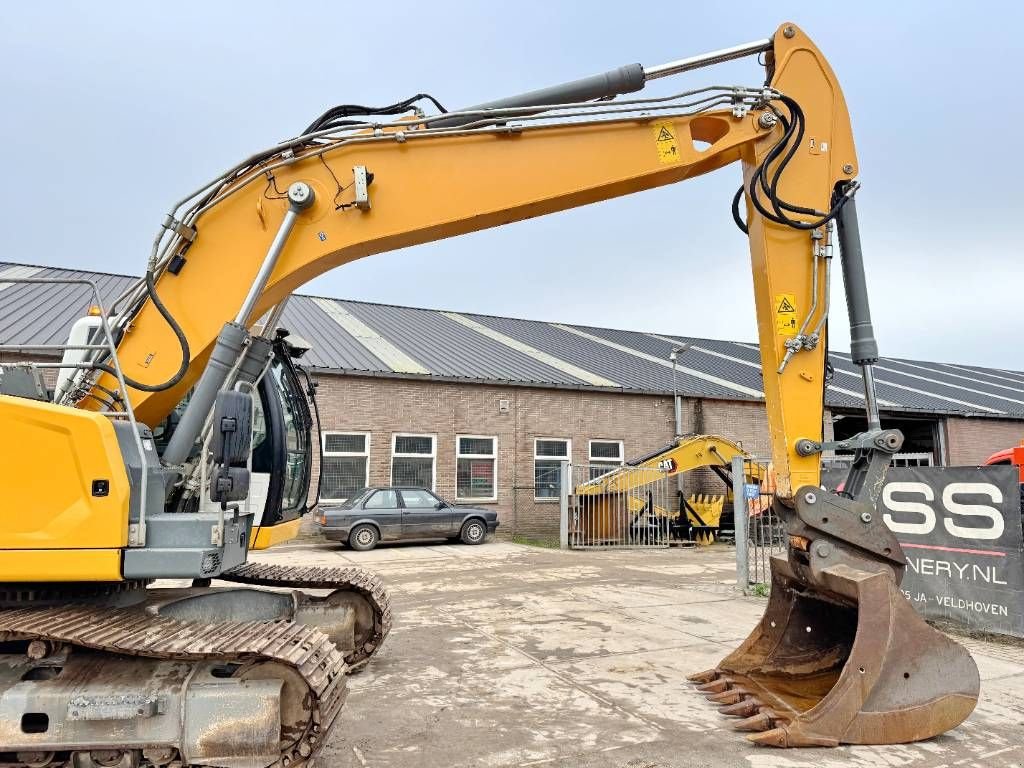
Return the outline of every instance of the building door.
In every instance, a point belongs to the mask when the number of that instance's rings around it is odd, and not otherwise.
[[[452,530],[454,510],[429,491],[422,489],[404,489],[400,491],[403,500],[402,521],[402,534],[404,538],[421,538],[446,537],[455,534]]]
[[[907,454],[902,463],[894,462],[893,466],[936,466],[945,464],[942,447],[941,432],[941,425],[938,419],[921,416],[910,416],[903,414],[896,416],[882,413],[881,426],[886,429],[898,429],[904,434],[904,442],[900,454]],[[862,412],[832,412],[832,423],[835,440],[843,440],[866,430],[867,424]]]

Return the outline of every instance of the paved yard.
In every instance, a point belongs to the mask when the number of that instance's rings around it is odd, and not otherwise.
[[[1023,766],[1024,757],[1024,646],[970,642],[984,677],[982,698],[975,713],[963,727],[931,742],[907,746],[778,751],[753,747],[684,682],[685,674],[711,667],[748,634],[762,613],[765,600],[734,596],[731,548],[642,552],[561,552],[503,543],[478,546],[396,546],[361,554],[319,541],[302,541],[256,556],[261,561],[330,565],[358,564],[380,572],[394,595],[396,622],[384,649],[367,671],[351,679],[349,703],[319,765],[335,768],[395,768],[546,765],[579,767],[658,768],[693,766],[746,766],[757,768]]]

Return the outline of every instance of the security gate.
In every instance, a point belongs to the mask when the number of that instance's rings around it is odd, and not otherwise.
[[[562,544],[570,548],[624,548],[665,547],[669,545],[671,523],[679,508],[675,485],[669,481],[665,470],[655,468],[564,463],[561,499]]]
[[[737,584],[745,592],[770,584],[770,559],[772,555],[784,553],[786,549],[786,536],[784,522],[773,510],[774,490],[774,475],[768,460],[738,456],[733,459],[732,473],[734,484],[733,492],[736,546]]]

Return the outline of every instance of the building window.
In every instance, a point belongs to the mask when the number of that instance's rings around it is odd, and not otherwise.
[[[560,498],[561,490],[561,470],[562,462],[571,460],[571,441],[566,439],[555,439],[541,438],[535,440],[535,500],[548,500]]]
[[[323,460],[321,468],[321,498],[325,501],[343,501],[352,497],[355,492],[369,484],[368,463],[370,444],[370,433],[355,433],[324,432],[322,436],[323,444]]]
[[[466,436],[457,436],[456,441],[457,483],[456,496],[457,500],[497,501],[496,485],[497,474],[496,459],[496,437]]]
[[[589,440],[588,462],[590,466],[589,473],[590,479],[594,479],[624,464],[623,449],[623,442],[612,440]]]
[[[433,490],[435,486],[436,435],[394,434],[392,449],[391,485],[420,487]]]

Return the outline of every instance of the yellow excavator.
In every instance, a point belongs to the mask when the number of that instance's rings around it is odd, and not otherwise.
[[[732,479],[729,473],[733,458],[746,455],[740,446],[724,437],[713,435],[685,435],[675,439],[668,445],[574,486],[570,537],[598,545],[602,542],[670,543],[686,541],[704,545],[713,543],[722,528],[722,519],[726,503],[731,500]],[[724,495],[692,494],[686,499],[680,492],[676,501],[655,490],[662,480],[692,472],[703,467],[715,472],[727,487]],[[761,481],[762,469],[754,463],[747,471],[747,481],[757,483]]]
[[[920,620],[898,589],[907,561],[873,506],[886,468],[903,437],[880,426],[871,368],[878,354],[870,320],[855,205],[859,169],[845,100],[826,58],[796,25],[783,23],[770,38],[656,66],[629,65],[592,77],[469,108],[427,116],[424,95],[378,109],[343,104],[324,113],[295,138],[255,153],[181,200],[167,216],[153,245],[144,280],[99,313],[99,330],[80,346],[74,378],[57,404],[37,397],[18,375],[0,398],[0,583],[0,762],[20,766],[300,765],[318,752],[335,723],[343,699],[344,661],[330,637],[338,624],[375,624],[351,579],[335,572],[288,571],[246,564],[253,519],[246,506],[251,478],[253,390],[269,355],[261,321],[307,280],[354,259],[684,181],[739,162],[744,179],[733,201],[733,217],[749,239],[766,403],[780,509],[788,530],[787,552],[772,560],[772,593],[764,618],[744,644],[696,682],[762,744],[781,746],[910,742],[938,735],[966,719],[976,704],[980,678],[968,652]],[[868,430],[837,445],[822,440],[830,276],[835,236],[838,240],[852,330],[852,356],[863,372]],[[759,58],[764,76],[748,86],[711,86],[654,97],[638,93],[651,81],[746,56]],[[819,489],[820,453],[839,449],[857,454],[841,495]],[[155,589],[146,584],[160,578],[248,580],[252,588]],[[269,586],[337,588],[337,601],[274,591]],[[152,432],[187,398],[171,436],[158,451]],[[273,539],[295,535],[296,521],[282,521]]]

